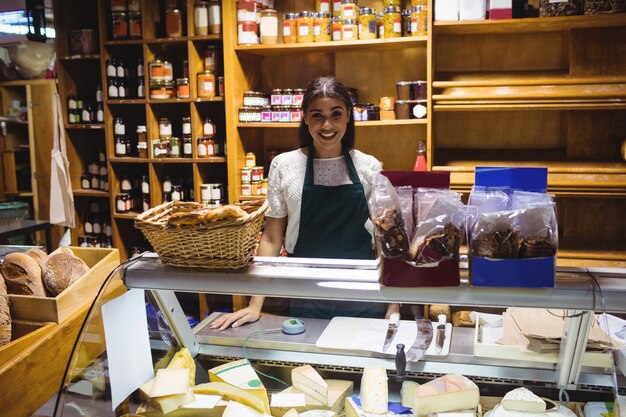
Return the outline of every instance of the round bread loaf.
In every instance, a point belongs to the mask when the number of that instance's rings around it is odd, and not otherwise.
[[[48,291],[54,296],[56,296],[84,275],[90,269],[83,260],[75,256],[62,251],[62,252],[52,255],[49,259],[46,265],[46,269],[43,275],[43,280]]]
[[[34,259],[23,253],[17,253],[13,252],[5,256],[2,266],[2,273],[4,277],[7,289],[9,294],[24,295],[30,295],[42,297],[46,297],[42,279],[42,272],[40,267]]]
[[[0,346],[7,344],[11,341],[11,319],[9,305],[9,299],[6,286],[2,275],[0,273]]]
[[[42,272],[46,270],[46,265],[49,259],[48,255],[43,251],[40,249],[36,248],[32,248],[25,252],[25,254],[29,256],[35,260],[41,268]]]

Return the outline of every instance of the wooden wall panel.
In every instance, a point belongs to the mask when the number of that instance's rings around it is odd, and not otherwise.
[[[620,146],[626,135],[626,110],[616,110],[612,111],[571,111],[569,121],[567,139],[567,158],[583,158],[588,161],[593,160],[616,161],[620,160]]]
[[[570,74],[578,76],[613,75],[624,75],[626,68],[626,42],[622,41],[626,38],[626,28],[622,27],[609,30],[595,29],[578,30],[572,31],[571,38],[571,55]]]
[[[559,221],[559,230],[561,238],[571,246],[591,250],[595,250],[605,247],[610,244],[617,250],[626,250],[626,239],[623,233],[626,228],[626,198],[557,198],[557,210]]]

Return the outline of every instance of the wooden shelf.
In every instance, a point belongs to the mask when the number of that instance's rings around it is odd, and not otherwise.
[[[103,130],[104,128],[104,124],[66,124],[65,127],[66,130]]]
[[[193,163],[226,163],[226,157],[210,157],[208,158],[171,158],[151,159],[150,162],[154,164],[170,164]]]
[[[116,105],[119,104],[146,104],[148,100],[144,99],[104,99],[105,103],[110,104]]]
[[[136,213],[135,212],[131,213],[114,213],[112,218],[119,219],[133,220],[141,213]]]
[[[399,49],[404,49],[410,47],[426,47],[427,36],[418,36],[416,37],[407,37],[382,39],[347,41],[334,41],[311,43],[279,44],[273,45],[239,45],[235,47],[235,52],[242,52],[262,56],[266,56],[313,52],[336,52],[360,50],[370,50],[374,47],[377,51]]]
[[[14,192],[10,191],[5,191],[5,194],[10,195],[16,197],[20,197],[29,198],[34,196],[34,193],[30,191],[18,191]]]
[[[95,60],[99,60],[101,55],[97,54],[90,54],[88,55],[76,55],[64,56],[59,58],[60,61],[76,61]]]
[[[509,71],[507,72],[444,72],[436,74],[436,80],[431,84],[433,88],[487,87],[504,86],[538,86],[551,85],[555,86],[566,85],[603,84],[622,84],[626,83],[626,76],[571,76],[568,72],[562,71]]]
[[[500,34],[507,33],[516,34],[540,32],[549,32],[579,29],[605,28],[626,26],[626,14],[622,13],[616,14],[590,15],[537,18],[532,18],[497,20],[465,21],[434,21],[434,35],[453,34]]]
[[[240,195],[238,198],[239,200],[244,201],[255,201],[262,200],[266,199],[266,195],[256,196],[248,196]]]
[[[142,39],[126,39],[124,40],[109,40],[105,41],[102,43],[105,47],[108,46],[119,46],[136,45],[140,45],[146,42]]]
[[[148,158],[128,157],[110,157],[108,162],[115,163],[137,163],[135,164],[147,163],[150,161]]]
[[[162,99],[149,99],[146,101],[150,104],[160,104],[181,103],[204,102],[224,102],[224,97],[218,97],[208,98],[190,98],[186,99],[182,98]]]
[[[107,198],[109,197],[109,193],[104,191],[96,190],[76,189],[72,191],[73,195],[77,197],[94,197]]]
[[[110,40],[103,42],[103,46],[122,46],[146,44],[146,45],[157,44],[183,44],[189,41],[218,41],[222,40],[222,34],[212,34],[214,35],[198,36],[188,36],[173,38],[174,37],[162,38],[140,39]]]
[[[355,122],[355,127],[393,126],[410,125],[427,125],[427,119],[402,119],[400,120],[389,120],[359,121]],[[268,122],[266,123],[238,123],[236,127],[243,128],[298,128],[301,124],[298,122],[294,122],[272,123]]]
[[[188,40],[193,41],[220,41],[223,39],[221,34],[210,34],[212,35],[198,36],[191,36],[187,37]]]

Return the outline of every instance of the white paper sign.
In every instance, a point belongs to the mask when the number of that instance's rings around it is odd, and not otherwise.
[[[134,391],[143,384],[154,377],[148,331],[144,294],[143,290],[132,289],[125,294],[107,303],[102,306],[102,313],[106,343],[113,410]]]

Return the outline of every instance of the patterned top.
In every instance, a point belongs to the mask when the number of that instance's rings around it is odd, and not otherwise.
[[[299,231],[302,191],[306,169],[307,156],[299,149],[278,155],[272,161],[268,176],[268,186],[267,199],[270,210],[266,216],[274,218],[281,218],[288,217],[285,244],[287,252],[292,253],[297,240]],[[322,159],[314,159],[314,181],[316,185],[333,186],[351,184],[348,168],[344,156],[334,158]],[[372,175],[382,170],[381,163],[374,157],[353,149],[350,154],[364,189],[367,198],[369,198],[372,188]],[[365,226],[370,233],[372,232],[371,220]]]

